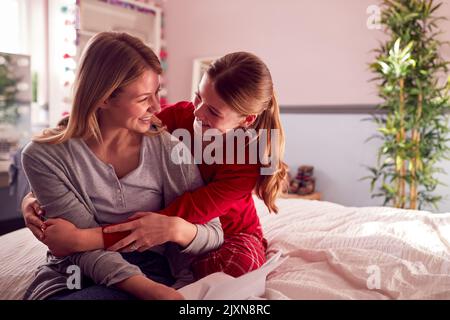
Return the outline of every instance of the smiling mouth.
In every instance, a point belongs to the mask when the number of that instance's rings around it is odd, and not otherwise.
[[[149,122],[152,118],[151,114],[150,116],[146,116],[144,117],[138,119],[145,122]]]

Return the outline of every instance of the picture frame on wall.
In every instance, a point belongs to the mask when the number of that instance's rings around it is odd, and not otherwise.
[[[220,57],[216,56],[214,57],[206,57],[194,59],[193,64],[192,85],[191,94],[192,100],[195,96],[195,92],[198,90],[198,86],[204,73],[212,62]]]

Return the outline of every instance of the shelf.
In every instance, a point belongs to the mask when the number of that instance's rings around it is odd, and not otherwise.
[[[89,39],[101,31],[93,31],[81,29],[78,29],[77,32],[80,37],[79,42],[79,46],[80,50],[79,54],[81,54],[81,52],[87,43]],[[153,43],[146,41],[145,36],[142,34],[138,34],[134,31],[116,30],[112,30],[115,31],[121,32],[126,32],[135,36],[143,40],[145,44],[154,50],[157,55],[158,53],[158,45],[157,43]]]
[[[282,194],[281,193],[280,198],[285,199],[296,199],[315,200],[321,200],[322,196],[320,192],[314,192],[314,193],[307,195],[289,194]]]
[[[98,32],[109,31],[125,32],[137,37],[152,48],[159,55],[161,44],[161,19],[162,13],[161,9],[150,4],[146,4],[128,0],[121,1],[142,9],[151,10],[153,14],[119,6],[96,0],[83,0],[80,4],[80,28],[78,31],[79,35],[90,38]],[[81,50],[88,39],[84,39],[85,41],[81,41]]]

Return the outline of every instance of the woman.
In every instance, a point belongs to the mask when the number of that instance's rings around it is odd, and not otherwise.
[[[184,220],[156,214],[146,214],[154,222],[164,227],[164,241],[175,243],[156,247],[145,253],[121,254],[100,249],[94,250],[85,247],[85,243],[93,243],[100,248],[104,246],[101,225],[121,222],[129,218],[136,218],[135,211],[157,211],[184,192],[200,186],[202,182],[195,165],[175,165],[169,158],[176,143],[172,137],[156,125],[153,115],[159,111],[159,76],[161,69],[159,61],[153,51],[136,38],[123,33],[104,32],[93,37],[84,53],[78,70],[72,111],[67,125],[45,131],[24,149],[22,156],[23,167],[35,196],[46,212],[49,250],[48,263],[40,268],[25,297],[29,299],[76,298],[128,298],[132,296],[142,299],[182,299],[181,295],[170,286],[178,287],[193,280],[188,268],[190,254],[198,254],[218,247],[222,241],[222,232],[218,220],[204,225],[194,225]],[[84,275],[90,278],[95,284],[74,293],[68,289],[68,268],[77,265]]]
[[[201,135],[209,129],[215,129],[223,134],[236,129],[254,130],[258,133],[265,130],[256,140],[262,144],[266,153],[273,159],[271,165],[274,170],[268,175],[261,174],[262,165],[260,161],[256,163],[200,163],[199,168],[206,185],[195,190],[187,192],[158,213],[170,216],[178,216],[192,222],[203,223],[214,217],[220,217],[225,238],[224,243],[219,249],[205,254],[193,263],[193,269],[197,278],[219,271],[238,276],[257,268],[265,262],[266,242],[263,235],[252,197],[253,189],[265,203],[271,212],[278,212],[274,201],[286,176],[286,167],[282,160],[284,145],[284,137],[270,72],[265,64],[255,55],[244,52],[236,52],[225,56],[215,61],[208,69],[203,77],[193,103],[181,102],[163,109],[158,115],[170,133],[178,129],[187,129],[193,141],[195,132]],[[108,243],[117,242],[108,249],[125,251],[132,250],[132,243],[140,250],[145,250],[149,243],[156,244],[162,242],[154,233],[150,216],[142,216],[137,220],[106,228],[104,232],[122,232],[115,237],[108,233]],[[35,227],[43,224],[34,219],[33,198],[28,198],[24,203],[24,215],[28,225],[40,236],[40,230]],[[248,144],[245,151],[247,161],[252,150]],[[208,141],[200,145],[203,151],[208,148]],[[272,131],[279,134],[272,137]]]

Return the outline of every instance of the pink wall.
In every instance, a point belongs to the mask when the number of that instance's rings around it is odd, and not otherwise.
[[[367,64],[373,59],[370,50],[377,47],[377,39],[382,39],[382,32],[368,29],[366,23],[369,16],[366,12],[368,5],[377,4],[378,0],[278,0],[165,0],[166,36],[169,54],[167,79],[169,91],[169,100],[173,102],[182,99],[189,99],[190,95],[193,59],[200,57],[219,56],[232,51],[243,50],[252,51],[261,57],[268,65],[272,73],[280,101],[284,105],[344,104],[373,103],[377,101],[375,85],[367,82],[373,75],[367,70]],[[446,4],[441,12],[450,17],[450,5]],[[446,22],[446,30],[450,30],[450,23]],[[450,57],[447,49],[446,54]]]

